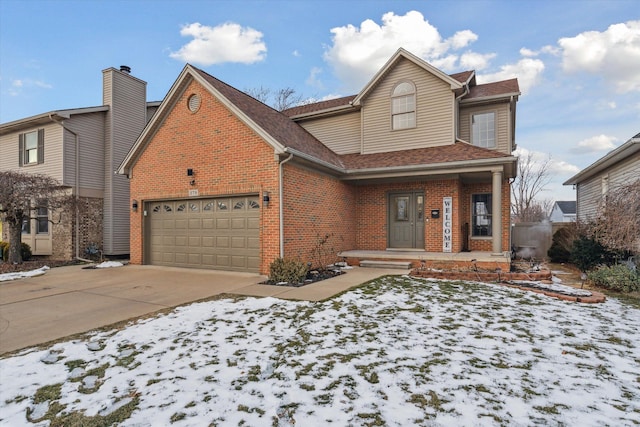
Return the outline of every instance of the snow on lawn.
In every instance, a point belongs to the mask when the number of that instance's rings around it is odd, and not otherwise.
[[[226,299],[183,306],[168,314],[139,321],[121,330],[93,333],[85,339],[59,343],[46,350],[28,350],[0,361],[0,425],[47,425],[50,419],[61,425],[80,424],[91,416],[96,425],[154,426],[159,425],[359,425],[632,425],[640,423],[640,310],[615,299],[592,305],[566,302],[510,288],[476,283],[453,283],[405,277],[385,277],[323,303],[296,302],[267,298]]]
[[[18,272],[6,273],[0,274],[0,282],[14,280],[23,278],[34,277],[42,275],[46,273],[46,271],[50,269],[47,265],[42,267],[34,270],[22,272]]]

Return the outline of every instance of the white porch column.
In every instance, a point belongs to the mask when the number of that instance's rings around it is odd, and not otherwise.
[[[502,201],[502,177],[503,175],[502,170],[494,170],[492,173],[492,255],[498,256],[502,256],[502,207],[501,209]]]

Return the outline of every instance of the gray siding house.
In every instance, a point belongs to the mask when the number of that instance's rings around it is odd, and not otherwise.
[[[564,185],[574,185],[577,192],[577,217],[579,221],[586,221],[595,217],[603,198],[609,190],[613,189],[621,184],[627,183],[640,178],[640,132],[622,145],[598,160],[565,182]]]
[[[550,221],[556,223],[576,222],[576,201],[556,201],[554,204],[549,217]]]
[[[103,98],[100,106],[52,111],[6,123],[0,124],[0,170],[49,175],[60,181],[77,200],[79,207],[76,211],[60,213],[38,212],[52,221],[39,221],[35,218],[23,226],[22,241],[30,245],[34,255],[50,256],[55,259],[68,259],[85,256],[85,251],[91,244],[107,255],[129,255],[129,183],[126,177],[113,174],[161,102],[146,102],[146,82],[131,75],[129,67],[123,66],[119,69],[111,68],[103,70]],[[3,240],[7,239],[8,229],[4,227]]]

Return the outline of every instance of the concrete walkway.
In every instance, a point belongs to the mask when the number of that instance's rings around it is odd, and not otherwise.
[[[364,268],[347,269],[347,274],[298,288],[263,285],[259,285],[266,277],[253,274],[165,267],[128,265],[120,268],[84,269],[80,266],[59,267],[49,270],[45,275],[0,283],[0,355],[27,347],[45,343],[65,337],[188,303],[224,294],[264,297],[268,296],[296,300],[321,301],[378,277],[390,274],[406,274],[409,270],[395,270]]]

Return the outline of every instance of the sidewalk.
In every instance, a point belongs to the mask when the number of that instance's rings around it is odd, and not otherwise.
[[[259,285],[267,278],[254,274],[192,269],[151,266],[128,265],[124,267],[88,270],[80,266],[60,267],[49,270],[45,275],[0,283],[0,354],[47,342],[177,306],[223,294],[263,297],[267,296],[295,300],[321,301],[359,285],[384,275],[393,274],[406,274],[409,270],[395,270],[364,268],[347,269],[347,274],[298,288],[264,285]]]

